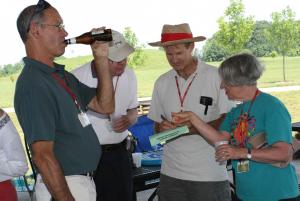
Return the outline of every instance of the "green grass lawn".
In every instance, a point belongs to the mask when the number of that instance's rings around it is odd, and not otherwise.
[[[283,81],[282,57],[279,56],[274,58],[268,57],[260,58],[260,61],[264,64],[265,68],[265,72],[264,72],[262,77],[258,80],[259,87],[270,87],[283,86],[296,85],[300,85],[300,57],[287,57],[285,67],[286,65],[286,80],[284,83]],[[211,64],[216,66],[220,66],[220,62],[212,62]]]
[[[300,91],[288,91],[284,92],[272,92],[271,94],[280,99],[285,105],[289,111],[291,115],[292,119],[292,122],[299,122],[300,120]],[[275,107],[274,109],[276,109]]]
[[[283,83],[282,68],[282,57],[277,57],[273,58],[261,58],[261,61],[266,65],[266,70],[263,75],[259,82],[259,87],[270,87],[279,86],[296,85],[300,85],[300,57],[290,57],[286,58],[286,77],[287,81]],[[149,49],[145,51],[147,55],[147,59],[144,65],[140,67],[134,69],[137,76],[138,82],[138,97],[147,97],[151,96],[155,80],[163,73],[170,69],[169,65],[166,59],[164,51],[158,50]],[[18,75],[17,74],[9,77],[4,77],[0,78],[0,107],[13,107],[13,99],[16,80]],[[66,70],[71,70],[91,60],[93,56],[89,55],[90,56],[82,56],[74,58],[58,58],[55,62],[66,65]],[[210,64],[217,66],[221,63],[219,62],[213,62]]]

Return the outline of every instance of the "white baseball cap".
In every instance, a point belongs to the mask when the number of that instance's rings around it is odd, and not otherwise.
[[[110,43],[108,58],[113,61],[118,62],[123,60],[129,56],[133,51],[134,53],[134,48],[128,44],[122,34],[114,30],[112,30],[112,36],[113,40]]]

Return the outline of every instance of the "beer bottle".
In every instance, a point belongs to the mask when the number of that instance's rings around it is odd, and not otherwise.
[[[94,42],[95,40],[102,41],[112,41],[112,34],[111,29],[103,29],[103,30],[87,32],[77,37],[71,38],[64,41],[67,44],[90,44]]]

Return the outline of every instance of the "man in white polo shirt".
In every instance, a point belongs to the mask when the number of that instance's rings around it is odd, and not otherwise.
[[[164,25],[161,36],[161,41],[152,43],[149,45],[163,47],[165,51],[167,59],[172,69],[159,77],[155,84],[149,114],[149,118],[155,121],[155,128],[156,132],[161,132],[165,130],[172,129],[176,127],[172,121],[172,112],[187,111],[192,111],[198,115],[203,120],[216,128],[218,128],[226,113],[231,109],[232,105],[228,100],[223,90],[220,89],[221,82],[216,68],[207,64],[192,56],[194,46],[194,42],[205,40],[205,37],[201,36],[194,37],[188,24],[180,24],[176,25]],[[220,165],[215,160],[215,149],[200,136],[195,128],[188,123],[190,134],[178,138],[165,144],[163,155],[160,182],[158,190],[159,201],[180,201],[184,200],[195,201],[230,201],[230,189],[225,165]]]
[[[127,57],[135,50],[125,40],[121,33],[112,30],[112,34],[113,38],[112,45],[109,49],[109,66],[113,81],[115,97],[115,112],[109,116],[96,113],[92,111],[87,112],[88,116],[101,144],[102,150],[102,156],[96,173],[94,177],[97,193],[97,201],[132,201],[132,193],[133,189],[132,178],[132,164],[130,158],[130,154],[126,148],[126,141],[128,134],[128,127],[135,123],[137,118],[137,109],[138,105],[137,94],[137,81],[133,70],[127,67]],[[76,69],[72,73],[82,82],[91,87],[96,87],[98,82],[93,67],[93,61],[92,61]]]

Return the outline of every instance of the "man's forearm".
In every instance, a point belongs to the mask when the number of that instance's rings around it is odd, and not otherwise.
[[[129,119],[130,125],[130,126],[136,123],[137,119],[138,112],[137,109],[138,108],[135,108],[127,110],[127,114]]]
[[[44,159],[37,159],[36,158],[35,163],[42,177],[43,181],[53,198],[57,201],[73,201],[74,199],[69,189],[61,168],[58,162],[55,158],[45,157],[42,158]]]
[[[109,114],[113,112],[114,110],[115,103],[114,96],[113,87],[111,74],[108,67],[108,58],[106,57],[102,57],[94,61],[96,74],[98,79],[98,83],[96,91],[96,95],[91,105],[89,105],[92,109],[99,113],[105,114]]]

